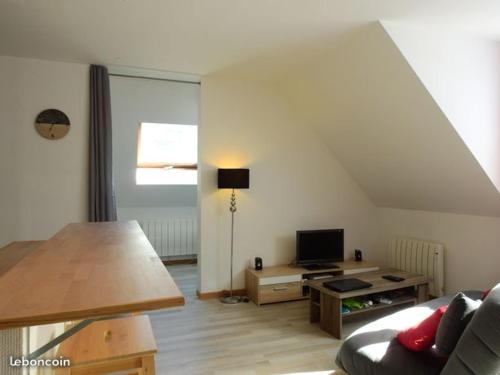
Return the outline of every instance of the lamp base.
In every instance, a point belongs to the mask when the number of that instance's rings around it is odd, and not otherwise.
[[[228,296],[226,297],[222,297],[220,301],[225,304],[236,304],[242,302],[242,301],[241,297],[237,296]]]

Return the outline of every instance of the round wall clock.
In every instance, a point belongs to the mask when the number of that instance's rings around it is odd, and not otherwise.
[[[69,118],[66,115],[66,114],[56,109],[48,109],[41,112],[37,117],[35,123],[35,127],[37,131],[42,137],[53,140],[59,139],[65,136],[69,132],[70,124]]]

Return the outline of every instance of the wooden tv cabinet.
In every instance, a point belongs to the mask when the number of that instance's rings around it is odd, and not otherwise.
[[[329,273],[334,276],[346,275],[372,271],[377,271],[379,267],[367,261],[361,261],[347,260],[347,261],[335,263],[338,268],[332,268],[316,270],[308,270],[300,266],[286,265],[281,265],[266,267],[259,271],[252,268],[246,268],[246,290],[249,297],[255,304],[260,305],[269,303],[282,302],[309,298],[309,287],[304,283],[310,275],[325,273]]]

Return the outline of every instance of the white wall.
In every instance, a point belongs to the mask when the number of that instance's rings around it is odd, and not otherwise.
[[[137,145],[138,127],[141,122],[149,122],[183,124],[199,124],[199,84],[170,82],[166,81],[110,76],[113,124],[113,151],[116,193],[118,216],[120,220],[131,219],[146,219],[163,217],[195,215],[197,200],[197,186],[189,185],[135,185],[135,174],[137,162]]]
[[[68,223],[86,221],[87,215],[87,178],[89,67],[85,65],[0,56],[0,204],[0,247],[13,240],[48,239]],[[39,112],[48,108],[60,109],[68,115],[71,125],[69,133],[62,139],[53,141],[40,137],[34,127],[34,121]],[[30,327],[30,339],[31,350],[37,348],[62,331],[62,324]]]
[[[88,65],[73,64],[7,57],[0,57],[0,126],[1,178],[0,193],[2,208],[0,212],[0,246],[14,240],[47,239],[68,223],[85,221],[87,216],[87,170],[88,128]],[[39,112],[48,108],[60,109],[67,114],[71,122],[71,127],[67,136],[59,140],[50,140],[40,137],[34,127],[34,121]]]
[[[485,290],[500,282],[500,218],[418,211],[379,208],[380,235],[380,247],[381,255],[387,252],[389,240],[395,236],[406,236],[439,242],[445,244],[445,290],[449,293],[465,289],[476,289]]]
[[[448,118],[497,188],[500,191],[500,42],[475,38],[455,33],[417,28],[390,22],[383,22],[382,24],[434,99]]]
[[[215,291],[229,287],[229,241],[230,235],[229,190],[217,190],[217,168],[250,167],[250,190],[237,190],[238,210],[235,217],[235,288],[244,288],[244,269],[257,256],[263,257],[264,266],[291,262],[295,254],[295,232],[299,229],[326,228],[345,228],[346,257],[351,256],[354,248],[363,248],[368,259],[374,255],[376,215],[375,208],[346,171],[341,166],[319,136],[298,119],[275,87],[262,82],[248,81],[220,73],[203,78],[201,94],[200,160],[202,165],[199,203],[201,232],[200,280],[202,292]]]

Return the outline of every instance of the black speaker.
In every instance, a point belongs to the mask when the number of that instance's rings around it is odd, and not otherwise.
[[[256,257],[255,260],[255,270],[262,270],[263,266],[262,258],[258,257]]]
[[[355,261],[362,261],[362,251],[359,249],[355,249]]]

